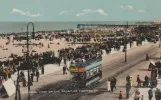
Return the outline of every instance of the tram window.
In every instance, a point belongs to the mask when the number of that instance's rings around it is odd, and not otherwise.
[[[98,73],[97,72],[97,68],[94,68],[94,74]]]
[[[90,77],[90,72],[88,71],[87,70],[86,75],[87,78]]]
[[[90,70],[90,76],[94,75],[93,74],[93,70]]]
[[[101,68],[97,67],[97,73],[101,70],[99,69]]]

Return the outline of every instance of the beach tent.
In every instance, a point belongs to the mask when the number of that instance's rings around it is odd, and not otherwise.
[[[15,95],[16,88],[13,81],[10,79],[9,79],[3,83],[3,85],[7,93],[7,94],[9,97],[13,95],[14,93]]]
[[[154,60],[153,62],[151,59],[150,63],[155,66]]]

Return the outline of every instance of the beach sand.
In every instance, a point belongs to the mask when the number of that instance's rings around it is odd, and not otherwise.
[[[36,51],[36,53],[42,53],[46,51],[58,51],[60,49],[67,48],[69,47],[76,48],[80,46],[82,46],[82,44],[77,44],[73,45],[69,44],[63,39],[59,40],[61,39],[55,39],[52,41],[47,40],[43,39],[39,40],[30,40],[32,44],[33,43],[39,44],[40,42],[43,43],[44,46],[40,48],[40,46],[31,46],[30,44],[30,54],[32,50]],[[1,47],[0,48],[0,58],[1,58],[0,60],[3,61],[7,60],[8,58],[11,54],[12,53],[16,54],[20,56],[22,56],[23,55],[22,50],[23,48],[25,52],[27,50],[25,45],[25,47],[14,45],[12,44],[26,44],[26,40],[22,40],[21,42],[14,40],[14,43],[12,43],[12,39],[11,37],[11,41],[9,45],[6,45],[7,40],[8,41],[7,39],[2,39],[1,37],[0,42],[0,46],[3,46]],[[48,48],[48,43],[50,46],[50,48]],[[9,50],[3,50],[7,48]],[[59,45],[56,43],[60,43]],[[50,44],[51,43],[53,44]]]

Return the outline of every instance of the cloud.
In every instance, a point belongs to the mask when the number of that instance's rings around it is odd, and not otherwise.
[[[105,13],[105,11],[101,9],[91,10],[93,9],[86,9],[82,10],[82,12],[75,15],[77,16],[81,16],[89,13],[98,13],[104,16],[107,16],[108,14],[109,13]]]
[[[21,10],[14,8],[13,8],[11,13],[18,13],[24,16],[37,17],[42,16],[38,13],[39,14],[32,14],[28,11],[29,12],[25,12]]]
[[[60,15],[65,14],[71,12],[69,11],[62,11],[57,15]]]
[[[129,5],[127,5],[127,8],[130,10],[134,10],[133,6]]]
[[[126,10],[134,10],[133,6],[129,5],[125,6],[121,5],[120,8]]]
[[[107,16],[108,14],[103,11],[105,10],[100,9],[96,9],[98,10],[96,11],[102,15]]]
[[[123,4],[122,6],[121,4],[120,8],[124,8]]]
[[[138,10],[138,12],[142,12],[140,13],[147,12],[144,10]]]
[[[139,12],[142,13],[147,11],[144,10],[136,10],[133,6],[129,5],[124,6],[122,5],[119,7],[124,10],[133,11]]]
[[[80,13],[76,14],[76,16],[80,16],[86,14],[84,13]]]

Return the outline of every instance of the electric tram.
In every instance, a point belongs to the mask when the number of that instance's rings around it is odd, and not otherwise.
[[[102,77],[102,58],[101,56],[99,57],[98,58],[87,61],[85,61],[81,59],[79,59],[79,58],[75,60],[75,64],[73,66],[73,62],[71,65],[69,69],[69,70],[73,76],[73,81],[76,81],[79,85],[83,86],[82,85],[86,87],[87,86],[93,85],[95,83],[99,83],[99,81]]]

